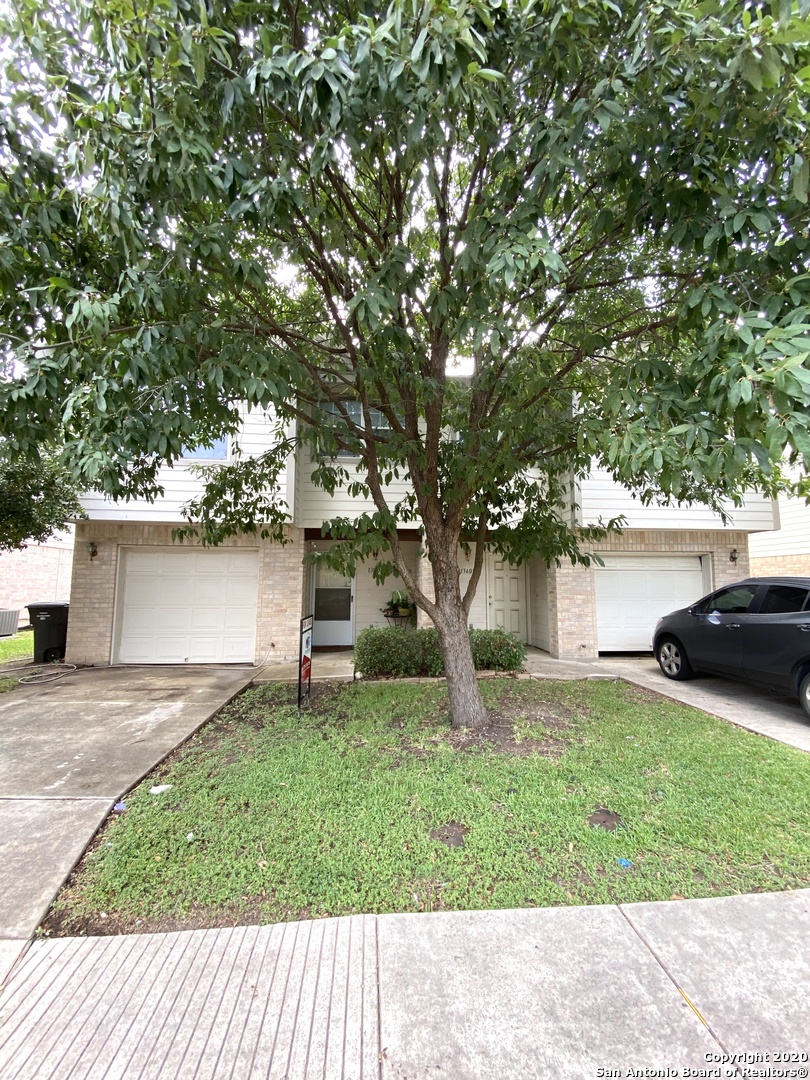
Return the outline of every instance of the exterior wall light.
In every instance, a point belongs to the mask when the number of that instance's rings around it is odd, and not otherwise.
[[[91,541],[86,545],[87,549],[89,555],[91,560],[98,556],[98,550],[97,546],[95,542]]]
[[[732,563],[736,563],[739,557],[739,550],[735,547],[730,551],[729,555],[729,559]]]

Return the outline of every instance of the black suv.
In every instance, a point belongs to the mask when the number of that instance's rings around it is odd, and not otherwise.
[[[718,589],[688,608],[676,611],[659,620],[654,631],[653,650],[662,671],[669,679],[686,680],[701,672],[734,677],[797,695],[806,713],[810,716],[810,578],[790,577],[748,578],[747,580]]]

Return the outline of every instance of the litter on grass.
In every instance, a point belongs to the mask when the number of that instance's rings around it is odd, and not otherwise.
[[[159,795],[164,793],[172,789],[173,785],[169,784],[165,784],[163,785],[159,785],[153,786],[150,790],[150,794],[155,795]]]

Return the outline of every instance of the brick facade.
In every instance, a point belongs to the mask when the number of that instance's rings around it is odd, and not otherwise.
[[[0,609],[20,611],[20,625],[28,625],[28,613],[25,609],[27,604],[39,602],[66,602],[70,600],[73,548],[67,544],[32,544],[23,550],[6,552],[0,554]]]
[[[77,524],[71,593],[72,601],[69,621],[66,660],[74,663],[104,665],[111,663],[115,626],[115,609],[121,551],[127,547],[172,547],[172,524],[158,524],[85,521]],[[290,542],[283,546],[247,536],[228,539],[222,546],[259,549],[256,662],[262,664],[295,659],[298,655],[299,620],[302,614],[304,537],[303,530],[290,528],[287,532]],[[98,553],[91,558],[86,547],[92,540]]]
[[[750,557],[750,568],[752,576],[793,576],[810,577],[810,554],[795,554],[780,556]]]
[[[597,553],[700,555],[710,559],[711,577],[710,588],[717,588],[749,576],[747,533],[738,531],[626,530],[619,534],[613,534],[590,548]],[[563,565],[559,568],[551,567],[548,574],[549,650],[552,656],[567,659],[590,659],[598,656],[597,633],[595,572],[593,567]],[[731,554],[736,549],[739,556],[732,562]]]
[[[121,550],[137,546],[170,547],[173,524],[87,521],[77,524],[67,655],[68,661],[86,664],[109,664],[113,655],[118,581]],[[305,552],[304,530],[288,528],[289,543],[283,547],[248,536],[229,539],[223,546],[259,549],[259,566],[255,663],[265,664],[298,658],[298,622],[309,599],[308,572],[303,563]],[[592,546],[599,553],[698,555],[709,561],[711,589],[744,578],[749,573],[747,534],[741,531],[627,530]],[[569,659],[590,659],[598,656],[595,568],[565,565],[549,568],[546,583],[548,615],[548,647],[552,656]],[[433,595],[429,561],[423,557],[417,560],[416,574],[419,585],[429,597]],[[91,559],[86,547],[92,540],[98,552]],[[430,625],[429,618],[419,611],[418,625]],[[735,562],[729,557],[735,548],[739,555]],[[531,600],[527,593],[527,612]]]

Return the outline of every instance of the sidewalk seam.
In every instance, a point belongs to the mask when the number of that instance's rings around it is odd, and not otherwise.
[[[633,933],[636,935],[684,1000],[702,1023],[711,1037],[726,1055],[730,1055],[729,1051],[706,1018],[698,1011],[661,958],[643,934],[635,925],[625,910],[624,905],[617,905],[617,909],[625,920]]]

